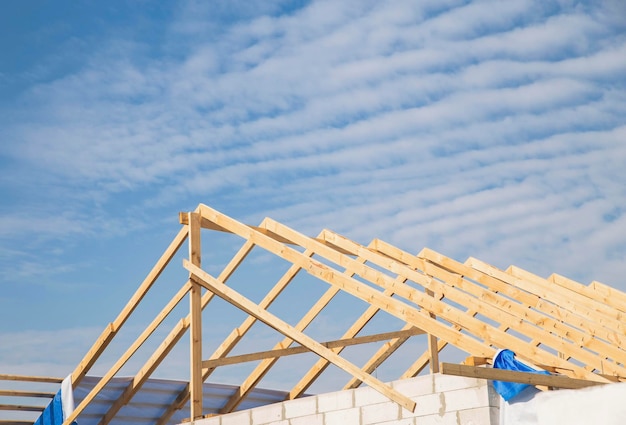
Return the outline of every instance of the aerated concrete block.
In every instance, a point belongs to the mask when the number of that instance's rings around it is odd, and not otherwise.
[[[354,407],[354,390],[348,390],[344,391],[336,392],[331,393],[321,394],[317,396],[317,400],[318,412],[322,413],[325,412],[346,409]]]
[[[285,419],[283,413],[284,403],[278,403],[265,406],[258,407],[251,410],[252,425],[263,425],[268,424],[279,421]]]
[[[428,394],[435,393],[433,379],[434,375],[426,375],[415,378],[395,381],[391,383],[392,388],[411,398]]]
[[[388,401],[388,397],[387,397],[376,390],[370,387],[364,387],[362,388],[358,388],[354,393],[354,402],[356,407],[369,405],[378,403],[382,403]]]
[[[324,413],[324,421],[325,425],[360,425],[360,408],[352,408],[348,409],[330,412]]]
[[[467,425],[458,422],[458,417],[456,412],[451,412],[441,415],[438,414],[425,416],[415,418],[416,425]]]
[[[289,425],[325,425],[324,418],[324,414],[316,414],[308,416],[289,419]]]
[[[436,414],[445,414],[445,406],[443,396],[444,395],[435,393],[413,398],[416,403],[415,411],[413,413],[403,408],[401,412],[403,418],[408,417],[418,417]]]
[[[361,425],[365,425],[376,424],[393,419],[400,419],[402,407],[396,403],[387,401],[389,402],[363,406],[361,408]]]
[[[313,396],[309,396],[305,397],[287,401],[284,404],[284,417],[287,419],[309,415],[317,414],[317,397]]]
[[[422,425],[416,423],[416,418],[406,418],[402,419],[398,419],[384,422],[380,422],[375,425]]]
[[[220,425],[251,425],[251,410],[243,410],[243,411],[227,414],[220,416],[221,420]],[[203,421],[201,425],[206,425]]]
[[[434,384],[434,392],[447,392],[465,388],[477,387],[485,385],[486,381],[481,379],[466,377],[448,375],[438,374],[433,374]]]
[[[481,407],[489,407],[489,396],[487,386],[488,385],[484,384],[482,386],[459,389],[442,393],[445,405],[444,407],[444,411],[449,412]]]
[[[458,412],[459,423],[465,425],[498,425],[499,421],[499,409],[494,407],[481,407],[477,408],[463,410]]]

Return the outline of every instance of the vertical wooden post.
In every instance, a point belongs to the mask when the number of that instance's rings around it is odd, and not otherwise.
[[[193,281],[190,292],[190,383],[189,388],[190,394],[190,417],[192,421],[203,416],[203,412],[202,399],[203,399],[202,388],[203,384],[202,375],[202,325],[201,314],[202,310],[201,301],[201,286]],[[189,258],[191,263],[201,268],[201,218],[199,214],[190,212],[188,221],[189,225]]]
[[[428,334],[428,347],[430,359],[429,358],[430,372],[433,373],[439,373],[439,354],[437,337],[431,334]],[[426,289],[426,293],[431,296],[434,296],[434,292]],[[435,314],[429,313],[429,317],[436,318]]]

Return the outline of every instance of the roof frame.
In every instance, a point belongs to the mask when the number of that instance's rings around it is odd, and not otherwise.
[[[280,358],[303,352],[314,352],[320,357],[290,390],[286,398],[296,398],[304,394],[329,365],[334,364],[352,375],[344,388],[353,388],[365,383],[409,410],[416,408],[412,400],[376,378],[371,374],[408,340],[422,334],[428,336],[428,349],[416,359],[399,378],[416,376],[430,363],[432,371],[438,371],[440,351],[450,344],[472,356],[492,357],[499,348],[509,348],[526,361],[538,364],[584,382],[603,383],[626,379],[625,327],[623,323],[626,295],[596,281],[587,286],[558,275],[544,279],[514,266],[501,270],[473,258],[461,263],[426,248],[414,255],[377,238],[366,247],[330,230],[323,230],[316,238],[308,237],[268,217],[257,226],[245,225],[201,203],[193,212],[179,214],[181,229],[115,320],[107,325],[90,350],[72,373],[73,385],[77,385],[101,355],[184,243],[188,240],[189,254],[183,265],[190,277],[66,420],[67,425],[89,404],[181,302],[189,294],[189,314],[179,320],[130,381],[123,393],[103,416],[98,425],[107,425],[148,379],[186,332],[190,331],[190,382],[156,424],[164,425],[176,410],[181,408],[190,400],[191,420],[203,416],[202,385],[218,367],[249,361],[260,361],[232,397],[220,408],[219,413],[234,412]],[[228,285],[229,279],[254,248],[262,249],[291,264],[260,302],[255,303]],[[365,302],[367,307],[337,340],[321,343],[303,332],[340,292]],[[268,311],[269,307],[301,271],[329,285],[326,290],[293,326]],[[248,315],[240,325],[234,328],[207,358],[202,357],[202,312],[217,295]],[[244,240],[240,248],[215,277],[202,268],[201,229],[230,233]],[[228,356],[259,320],[285,336],[271,350],[234,356]],[[355,365],[339,355],[346,346],[367,342],[384,343],[362,366]],[[400,320],[403,326],[375,335],[361,336],[361,332],[374,316],[383,312]]]

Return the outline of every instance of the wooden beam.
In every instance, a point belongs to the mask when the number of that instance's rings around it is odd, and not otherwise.
[[[234,411],[245,398],[256,386],[259,382],[276,363],[278,359],[273,358],[261,361],[254,369],[242,383],[237,390],[220,410],[220,413],[228,413]],[[324,293],[302,317],[294,327],[299,331],[304,331],[318,315],[339,292],[339,288],[330,287]],[[290,346],[295,341],[287,337],[275,345],[273,349],[282,349]],[[304,254],[308,259],[314,254],[312,250],[304,250]],[[300,270],[300,266],[295,264],[292,266]],[[338,352],[342,348],[336,348],[332,351]]]
[[[401,376],[400,379],[405,379],[414,377],[421,373],[424,368],[430,363],[431,355],[429,347]],[[449,344],[445,341],[439,339],[437,342],[437,347],[438,353]]]
[[[603,283],[596,281],[592,281],[588,286],[589,289],[598,294],[601,299],[608,299],[610,304],[611,305],[623,312],[626,312],[626,293],[619,290]],[[598,299],[598,296],[594,296],[595,299]]]
[[[450,259],[443,259],[441,255],[435,256],[434,251],[424,250],[421,254],[429,259],[421,266],[425,272],[449,284],[486,301],[495,308],[492,313],[481,312],[495,321],[501,323],[505,323],[509,328],[532,338],[531,344],[535,346],[543,344],[551,347],[566,355],[558,357],[562,360],[566,360],[571,357],[600,370],[604,367],[617,374],[624,373],[612,362],[607,362],[598,352],[619,362],[626,362],[626,351],[622,350],[617,346],[602,339],[595,338],[594,334],[554,317],[543,309],[535,308],[510,297],[508,288],[499,285],[497,292],[490,288],[486,289],[466,279],[467,267]],[[458,274],[440,268],[440,262],[448,269],[457,270]],[[612,335],[604,334],[608,338],[620,338],[612,332]],[[559,306],[552,306],[552,311],[560,310]],[[520,351],[512,347],[508,347],[516,351]]]
[[[46,383],[63,383],[63,378],[50,377],[34,376],[24,375],[20,375],[0,374],[0,380],[15,381],[35,382]]]
[[[426,261],[420,267],[426,272],[481,299],[488,301],[491,305],[504,312],[497,315],[485,314],[497,322],[506,323],[508,327],[534,339],[525,345],[537,346],[543,344],[550,346],[589,365],[597,367],[606,366],[606,362],[594,353],[602,353],[617,359],[626,359],[626,353],[603,340],[594,338],[594,334],[587,329],[581,330],[570,324],[554,318],[555,314],[562,319],[560,307],[553,305],[547,310],[541,303],[540,298],[533,294],[534,299],[523,300],[523,297],[516,298],[520,292],[519,286],[513,286],[506,282],[498,280],[491,276],[450,259],[429,249],[425,249],[418,255]],[[466,276],[487,286],[486,290],[464,278]],[[615,373],[621,373],[612,365],[610,370]],[[553,366],[567,367],[564,364],[554,364]],[[514,320],[509,320],[510,314],[514,314]],[[422,261],[418,258],[414,261]],[[525,302],[530,300],[531,304]]]
[[[287,399],[294,399],[301,396],[326,369],[330,364],[325,358],[320,358],[294,386],[289,392]],[[382,362],[403,344],[405,340],[401,338],[389,342],[379,349],[366,363],[362,368],[366,373],[370,373],[376,369]],[[342,336],[342,338],[351,338],[358,334],[365,326],[381,309],[376,306],[370,305]],[[353,255],[355,254],[335,245],[326,240],[326,236],[329,231],[324,229],[321,236],[325,247],[330,247],[339,253],[344,254]],[[351,378],[344,387],[344,389],[357,388],[362,382],[355,378]],[[314,248],[313,244],[298,238],[298,234],[290,236],[300,241],[300,243],[306,243],[310,250]],[[385,289],[383,293],[384,296],[392,297],[394,293],[393,289]],[[291,229],[281,227],[274,230],[283,233],[292,233]],[[355,275],[354,271],[346,270],[342,274],[351,277]],[[360,264],[364,264],[366,260],[357,256],[354,261]],[[339,355],[343,348],[342,347],[332,350]],[[334,285],[328,290],[339,291],[339,288]],[[398,283],[404,283],[406,278],[397,278]]]
[[[0,425],[33,425],[34,421],[32,420],[1,420],[0,418]]]
[[[605,303],[595,300],[564,286],[556,285],[549,281],[541,277],[516,266],[510,266],[505,272],[518,279],[530,282],[534,285],[541,294],[548,292],[554,297],[558,299],[559,304],[570,307],[574,311],[596,321],[603,323],[607,326],[620,331],[626,335],[626,326],[624,326],[624,313]]]
[[[464,262],[465,272],[456,271],[477,281],[487,285],[494,290],[507,293],[512,297],[544,313],[557,318],[572,326],[580,329],[590,335],[594,335],[611,342],[618,346],[626,345],[620,336],[623,332],[616,328],[600,322],[578,310],[575,304],[568,299],[544,286],[538,285],[534,282],[515,277],[508,273],[477,259],[470,257]],[[435,253],[437,259],[444,256]],[[434,261],[429,253],[428,258]]]
[[[464,285],[461,276],[468,278],[485,286],[491,291],[498,294],[494,301],[500,300],[502,295],[521,305],[516,309],[523,308],[521,317],[528,316],[530,321],[539,324],[545,328],[554,329],[555,334],[574,340],[580,345],[586,346],[596,352],[613,352],[619,347],[626,345],[626,341],[616,332],[605,327],[562,306],[555,303],[549,292],[542,292],[543,300],[537,293],[537,289],[532,283],[517,279],[498,269],[472,258],[468,259],[465,264],[457,262],[429,249],[425,249],[418,255],[432,264],[423,267],[440,267],[447,270],[447,274],[435,273],[439,277]],[[592,341],[598,338],[612,343]],[[624,353],[617,352],[618,359]],[[448,273],[453,273],[458,276],[454,277]],[[540,338],[532,342],[536,341],[541,342]]]
[[[148,360],[136,374],[133,379],[127,386],[122,393],[115,401],[100,421],[98,425],[104,425],[110,422],[124,405],[128,403],[141,387],[148,379],[181,338],[189,327],[189,319],[186,317],[178,321],[178,322]]]
[[[374,269],[357,264],[354,260],[291,230],[289,237],[301,246],[309,247],[314,245],[316,253],[359,274],[363,278],[383,287],[393,287],[395,292],[430,313],[436,314],[447,322],[460,326],[474,335],[484,339],[483,344],[493,344],[499,347],[515,347],[521,357],[559,366],[565,366],[566,361],[534,346],[527,347],[515,336],[498,329],[492,329],[487,332],[483,321],[467,316],[464,312],[445,303],[427,299],[424,294],[409,286],[392,282],[392,278]],[[302,258],[300,253],[258,233],[246,226],[200,203],[199,212],[221,226],[244,238],[252,240],[282,258],[300,264],[310,273],[372,304],[381,293],[372,294],[363,284],[357,284],[351,279],[338,274],[331,268],[316,261]],[[428,328],[439,328],[434,334],[473,355],[484,356],[493,354],[491,347],[486,351],[480,348],[480,342],[461,333],[453,331],[437,320],[424,321],[421,314],[420,323],[414,323],[428,332]],[[384,264],[389,271],[408,277],[415,281],[431,286],[436,282],[410,269],[405,271],[406,266],[396,264],[385,259]],[[475,309],[480,313],[494,308],[487,303],[465,296],[463,300],[470,301],[468,308]],[[579,376],[591,379],[604,379],[578,366],[575,371]],[[391,299],[385,303],[385,310],[394,315],[400,313],[393,307],[397,300]],[[284,235],[284,231],[275,229],[287,227],[274,222],[267,226],[269,230]],[[359,248],[357,255],[369,258],[365,248]],[[558,350],[564,343],[558,337],[554,344]],[[459,296],[463,296],[461,292],[447,290],[448,294],[453,293]],[[402,312],[411,311],[405,307],[402,307]],[[331,240],[334,245],[345,247]],[[533,329],[526,325],[527,330]]]
[[[468,319],[464,312],[451,308],[447,304],[436,301],[407,285],[400,284],[389,276],[371,268],[362,269],[360,264],[353,259],[301,235],[302,239],[315,246],[316,253],[330,256],[343,266],[350,266],[363,277],[379,285],[383,285],[396,292],[401,291],[404,298],[409,300],[410,304],[394,298],[386,296],[378,290],[347,276],[320,262],[307,257],[301,253],[264,235],[255,232],[248,227],[200,203],[199,209],[200,213],[232,231],[286,260],[299,265],[310,274],[370,304],[374,305],[390,314],[427,332],[431,332],[474,355],[485,356],[494,355],[495,349],[474,338],[452,329],[448,325],[428,317],[427,311],[434,311],[448,321],[455,323],[466,323]],[[426,307],[425,311],[414,306]],[[302,243],[298,242],[302,247],[307,245]]]
[[[258,226],[246,225],[251,229],[263,234],[279,242],[288,244],[293,245],[297,245],[297,243],[291,240],[273,232],[267,229],[262,226]],[[201,221],[201,227],[204,229],[219,231],[227,233],[234,233],[229,230],[219,225],[204,216]],[[181,212],[179,214],[179,220],[181,224],[188,224],[187,213]],[[320,239],[316,239],[321,243],[327,244],[327,242]],[[339,247],[333,247],[337,250],[342,251]]]
[[[345,371],[357,377],[379,392],[413,413],[416,403],[408,397],[370,375],[363,372],[356,366],[337,355],[331,350],[323,346],[312,338],[298,331],[293,327],[246,298],[240,294],[217,280],[185,259],[184,267],[189,270],[195,280],[207,289],[221,298],[249,314],[254,316],[259,320],[319,355],[326,358]]]
[[[3,411],[27,411],[40,412],[44,410],[46,406],[36,406],[20,405],[16,405],[0,404],[0,410]]]
[[[484,357],[469,356],[464,360],[463,364],[469,366],[481,366],[493,363],[492,358]]]
[[[439,357],[438,340],[436,336],[432,334],[428,334],[428,350],[430,354],[429,362],[430,368],[430,372],[433,374],[439,372]],[[429,296],[435,296],[434,292],[427,289],[426,292]],[[436,319],[436,315],[430,312],[429,314],[431,318]]]
[[[398,336],[388,341],[380,347],[375,354],[371,356],[361,369],[365,372],[371,374],[400,347],[410,338],[407,336]],[[351,378],[349,382],[343,387],[344,390],[356,388],[363,382],[355,378]],[[414,329],[411,325],[404,325],[403,331]],[[420,334],[424,334],[424,332],[420,330]]]
[[[301,346],[286,348],[276,349],[253,353],[239,355],[203,361],[202,365],[205,369],[228,365],[238,364],[246,362],[261,360],[271,358],[277,358],[299,354],[311,352],[309,348]],[[407,339],[412,336],[424,334],[424,332],[419,329],[411,327],[412,328],[400,331],[382,333],[359,337],[322,342],[320,344],[329,349],[340,347],[344,347],[364,344],[400,338]]]
[[[107,326],[85,356],[79,363],[72,373],[72,385],[75,389],[90,369],[111,341],[116,333],[123,325],[158,278],[174,256],[187,237],[187,228],[185,225],[177,234],[131,298],[114,321]]]
[[[236,391],[220,409],[220,413],[228,413],[234,411],[237,407],[254,388],[263,377],[276,362],[278,358],[269,358],[264,360],[254,368],[254,369],[245,379]],[[266,295],[258,305],[262,308],[267,309],[271,304],[301,270],[298,265],[292,265],[281,277],[270,291]],[[239,341],[257,320],[254,316],[248,316],[241,325],[234,332],[238,335],[237,339],[233,338],[228,339],[229,342],[227,346],[221,345],[211,357],[214,359],[221,357],[231,351],[234,346],[234,343]],[[325,293],[309,311],[300,322],[296,325],[296,329],[301,330],[305,328],[316,316],[319,311],[316,306],[319,306],[320,300],[324,300],[323,305],[320,309],[328,303],[334,294],[329,297]],[[288,347],[293,341],[287,338],[275,345],[273,349],[282,349]],[[312,256],[313,252],[306,250],[303,254],[308,257]],[[206,375],[211,372],[211,368],[204,374]]]
[[[144,343],[186,294],[190,289],[191,284],[188,281],[174,296],[156,317],[153,321],[140,335],[106,373],[96,384],[64,422],[63,425],[70,425],[78,416],[95,398],[99,393],[132,356]]]
[[[259,382],[276,362],[277,358],[273,358],[262,361],[249,375],[240,386],[239,389],[220,410],[221,413],[226,413],[234,411],[237,407]],[[298,331],[302,331],[307,328],[310,324],[318,315],[339,292],[338,288],[331,286],[315,303],[298,322],[295,327]],[[289,338],[285,338],[274,346],[275,350],[290,346],[294,341]],[[314,256],[314,251],[306,249],[303,254],[308,258]],[[289,399],[298,397],[300,393],[294,396],[294,389],[292,389],[287,398]],[[331,349],[336,353],[342,352],[342,347]],[[357,333],[349,335],[344,335],[342,339],[352,338]],[[290,269],[301,270],[300,266],[295,264]],[[267,225],[267,222],[271,219],[265,219],[262,224],[262,227]],[[328,363],[327,359],[321,358],[317,362],[324,362]],[[323,237],[323,230],[319,237]],[[306,374],[303,380],[307,378]]]
[[[237,391],[220,410],[221,414],[234,411],[237,407],[275,363],[278,358],[272,358],[263,361],[254,369],[239,387]],[[298,398],[322,372],[329,363],[326,359],[320,357],[315,364],[293,388],[288,394],[287,399]],[[299,331],[303,331],[340,290],[332,285],[317,301],[295,326]],[[262,235],[274,235],[275,240],[299,241],[298,237],[293,239],[291,234],[284,234],[281,229],[267,230],[267,226],[272,224],[273,220],[266,218],[257,229],[262,229]],[[353,338],[379,309],[370,309],[364,315],[357,320],[350,329],[343,335],[342,339]],[[322,231],[314,240],[342,253],[347,252],[327,242],[324,238],[325,231]],[[275,345],[274,349],[281,349],[289,346],[293,341],[287,338]],[[281,280],[290,275],[289,282],[293,277],[290,272],[301,270],[300,266],[294,264]],[[311,257],[315,252],[306,248],[304,256]],[[336,353],[342,352],[343,346],[331,349]],[[358,257],[355,261],[362,262]],[[352,276],[353,272],[345,274]],[[250,316],[249,320],[256,320]],[[289,242],[297,245],[297,242]]]
[[[576,389],[597,385],[607,384],[606,382],[602,382],[571,378],[566,376],[538,374],[530,372],[523,372],[492,368],[480,367],[447,363],[441,363],[441,373],[446,374],[493,380],[522,383],[532,385],[539,385],[557,388]]]
[[[578,293],[603,304],[609,306],[622,313],[626,313],[626,294],[616,289],[609,295],[595,290],[591,287],[575,281],[555,273],[554,273],[546,279],[550,282],[563,287],[567,289]]]
[[[253,243],[249,241],[245,241],[241,247],[224,268],[218,277],[221,282],[226,282],[232,274],[244,260],[254,247]],[[186,404],[189,399],[189,384],[188,382],[175,399],[156,422],[155,425],[165,425],[176,411],[182,409]],[[221,356],[218,351],[222,349],[228,350],[222,355],[226,355],[240,339],[243,335],[239,335],[238,329],[235,329],[220,346],[213,356]],[[204,309],[214,297],[213,293],[207,291],[202,297],[202,308]],[[182,327],[176,335],[170,334],[171,339],[180,338],[187,329],[187,327]],[[203,380],[207,379],[209,373],[203,372]],[[188,324],[190,320],[190,313],[186,317],[186,323]]]
[[[588,364],[599,366],[601,361],[597,355],[572,344],[567,344],[564,340],[537,326],[537,322],[531,320],[525,321],[519,319],[539,314],[525,310],[521,310],[520,306],[458,276],[453,276],[447,271],[439,269],[439,273],[446,273],[447,280],[436,280],[428,277],[437,271],[428,269],[428,264],[415,256],[411,263],[411,267],[389,259],[338,234],[329,232],[327,239],[336,245],[355,253],[369,262],[383,267],[392,272],[407,278],[429,290],[442,294],[451,301],[492,319],[498,323],[506,323],[508,327],[538,340],[547,345],[559,350],[577,354],[576,358]],[[414,294],[404,289],[402,285],[397,285],[396,292],[405,298],[412,296],[414,301],[425,308],[431,313],[439,315],[447,321],[457,324],[483,340],[499,347],[508,347],[523,357],[550,364],[565,366],[566,361],[555,356],[548,351],[529,346],[526,342],[511,334],[502,331],[466,313],[463,319],[451,319],[449,312],[456,310],[448,303],[444,303],[446,308],[434,308],[440,301],[429,302],[433,307],[426,307],[429,303],[418,299]],[[605,364],[603,369],[619,375],[624,370],[614,363]],[[367,275],[375,272],[364,269],[359,275],[377,284],[381,283],[382,279],[372,280]],[[593,379],[603,379],[579,367],[574,370],[582,376],[593,376]],[[416,272],[412,267],[425,271],[425,274]],[[551,320],[542,315],[540,321]],[[463,285],[462,290],[455,288],[459,285]],[[450,285],[447,281],[451,281],[455,285]],[[613,355],[621,355],[616,351]]]
[[[191,279],[192,283],[190,294],[190,313],[191,317],[190,326],[190,417],[192,421],[203,416],[202,377],[202,318],[201,295],[201,287],[195,280]],[[201,217],[197,212],[188,212],[189,232],[189,260],[194,266],[201,267]]]
[[[37,398],[53,398],[57,393],[45,392],[22,391],[14,390],[0,390],[0,396],[28,397]]]

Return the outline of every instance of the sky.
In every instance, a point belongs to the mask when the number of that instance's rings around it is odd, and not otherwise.
[[[31,0],[0,4],[0,368],[1,372],[67,376],[108,322],[112,322],[179,229],[178,212],[193,210],[201,202],[242,222],[255,225],[268,216],[312,237],[326,227],[365,245],[375,237],[417,254],[424,246],[462,262],[470,256],[504,269],[512,264],[544,277],[556,273],[585,284],[596,280],[626,292],[626,32],[626,3],[620,0],[408,1],[331,0],[297,1],[57,1]],[[180,258],[172,266],[182,270]]]

